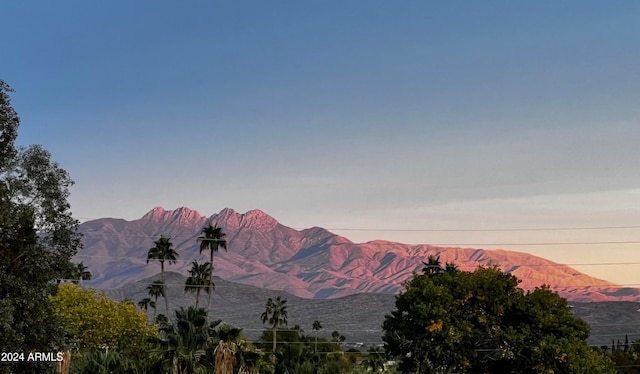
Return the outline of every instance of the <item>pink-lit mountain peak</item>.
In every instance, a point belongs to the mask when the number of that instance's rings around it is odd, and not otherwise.
[[[249,211],[242,215],[241,223],[249,227],[253,227],[254,229],[261,230],[269,231],[274,229],[279,224],[277,220],[260,210],[256,209]]]
[[[212,224],[223,228],[228,242],[228,251],[220,252],[216,259],[216,274],[224,279],[265,288],[287,290],[301,297],[337,297],[355,293],[391,293],[401,291],[403,282],[421,270],[429,255],[439,256],[442,263],[454,262],[461,270],[473,270],[479,265],[500,265],[503,270],[517,276],[522,280],[521,287],[529,290],[545,284],[572,300],[640,300],[640,290],[621,288],[602,280],[596,279],[568,267],[532,255],[510,251],[438,247],[425,244],[414,245],[378,240],[365,243],[354,243],[321,227],[298,230],[285,226],[261,210],[251,210],[243,214],[227,208],[207,218],[188,208],[180,208],[170,211],[157,206],[139,220],[131,221],[104,219],[87,222],[81,225],[85,246],[78,255],[95,275],[93,285],[100,287],[115,287],[156,274],[157,269],[145,265],[146,251],[156,237],[168,235],[175,239],[176,250],[180,253],[180,261],[171,270],[187,274],[190,262],[200,258],[196,239],[205,225]]]
[[[162,207],[158,206],[152,209],[140,218],[140,220],[155,220],[159,219],[165,215],[167,211]]]
[[[225,219],[239,215],[241,213],[236,212],[234,209],[226,207],[227,208],[224,208],[218,213],[213,214],[211,218],[224,219]]]
[[[150,220],[154,221],[163,220],[179,220],[187,222],[190,221],[200,220],[202,216],[198,211],[185,207],[181,207],[174,210],[167,210],[159,206],[152,209],[143,216],[140,220]]]
[[[243,228],[251,229],[263,232],[271,231],[280,225],[278,221],[264,212],[258,209],[250,210],[243,214],[237,212],[230,208],[224,208],[218,213],[211,216],[210,220],[211,224],[226,228],[227,230],[234,231]]]

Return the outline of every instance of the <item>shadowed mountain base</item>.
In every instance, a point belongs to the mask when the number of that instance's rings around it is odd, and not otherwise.
[[[221,319],[225,322],[244,329],[245,334],[251,339],[257,340],[264,328],[260,320],[267,298],[281,296],[287,299],[289,318],[289,328],[299,324],[306,334],[314,336],[312,325],[315,320],[321,321],[323,328],[317,335],[331,340],[331,332],[338,331],[346,337],[345,347],[358,347],[382,344],[381,337],[382,333],[381,326],[385,315],[395,308],[395,296],[380,294],[360,294],[326,300],[300,298],[290,294],[243,285],[215,278],[216,289],[213,295],[212,306],[212,319]],[[588,341],[590,345],[611,347],[612,341],[624,341],[627,334],[630,341],[640,339],[640,303],[632,302],[593,302],[587,303],[571,302],[575,315],[589,323],[592,328],[591,336]],[[171,309],[195,304],[195,297],[184,293],[185,276],[171,272],[166,274]],[[116,300],[129,299],[135,303],[148,296],[146,289],[160,275],[127,285],[117,290],[106,290],[104,294]],[[153,317],[153,310],[149,310],[149,316]],[[204,293],[201,303],[207,298]],[[162,313],[163,307],[158,309],[158,313]]]

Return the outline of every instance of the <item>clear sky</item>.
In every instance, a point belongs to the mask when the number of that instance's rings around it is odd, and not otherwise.
[[[2,46],[0,58],[0,77],[14,87],[13,104],[21,117],[20,144],[43,144],[76,181],[71,197],[73,213],[82,220],[113,216],[134,220],[157,205],[170,210],[184,205],[210,216],[227,206],[241,212],[260,208],[291,228],[322,226],[358,242],[378,238],[413,243],[448,244],[527,251],[562,263],[583,264],[577,269],[624,285],[640,283],[640,1],[436,1],[58,1],[6,1],[2,6]],[[381,229],[415,230],[524,229],[605,227],[635,226],[627,229],[548,231],[377,231]],[[595,242],[631,242],[624,244],[584,244]]]

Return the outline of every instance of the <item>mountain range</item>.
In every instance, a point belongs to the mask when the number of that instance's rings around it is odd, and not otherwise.
[[[94,277],[87,286],[105,289],[115,289],[136,281],[154,276],[160,271],[160,264],[146,261],[147,252],[161,235],[170,237],[180,257],[176,264],[164,264],[168,271],[187,274],[193,260],[204,261],[208,253],[200,253],[197,238],[208,224],[220,226],[226,234],[228,251],[220,250],[214,258],[215,275],[225,280],[266,289],[284,291],[299,297],[320,299],[340,297],[359,293],[394,294],[401,291],[403,282],[422,269],[429,255],[439,256],[442,263],[453,262],[462,270],[472,270],[481,265],[496,265],[521,279],[520,287],[527,290],[546,284],[570,301],[640,301],[640,289],[622,288],[606,281],[589,276],[567,266],[528,254],[505,250],[441,247],[426,244],[414,245],[378,240],[365,243],[356,243],[320,227],[298,230],[282,225],[274,218],[259,210],[252,210],[242,214],[228,208],[208,217],[186,207],[168,211],[157,206],[139,219],[130,221],[112,218],[103,218],[86,222],[79,226],[84,236],[84,246],[77,255],[77,260],[86,264]]]

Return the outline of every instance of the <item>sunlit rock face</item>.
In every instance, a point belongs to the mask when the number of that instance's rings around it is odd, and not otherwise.
[[[545,284],[571,301],[640,301],[640,290],[631,288],[621,288],[602,280],[594,278],[570,268],[539,257],[513,251],[439,247],[427,245],[411,245],[380,240],[363,243],[354,243],[345,238],[318,227],[296,230],[282,225],[274,218],[259,210],[252,210],[243,214],[227,208],[209,217],[185,207],[170,211],[157,206],[138,220],[128,221],[111,218],[105,218],[83,223],[80,228],[84,235],[84,248],[78,253],[77,260],[88,266],[94,277],[87,285],[100,288],[115,288],[159,273],[160,265],[146,262],[147,251],[161,235],[169,236],[180,256],[177,264],[165,264],[166,270],[187,274],[193,260],[203,261],[209,258],[209,253],[200,253],[197,238],[208,224],[220,226],[226,234],[228,250],[220,249],[214,260],[215,275],[230,281],[270,289],[286,291],[297,296],[308,298],[332,298],[358,293],[398,293],[402,288],[402,282],[421,272],[428,255],[439,256],[442,264],[454,263],[462,270],[472,270],[481,265],[489,266],[496,265],[520,278],[522,289],[530,290]]]

